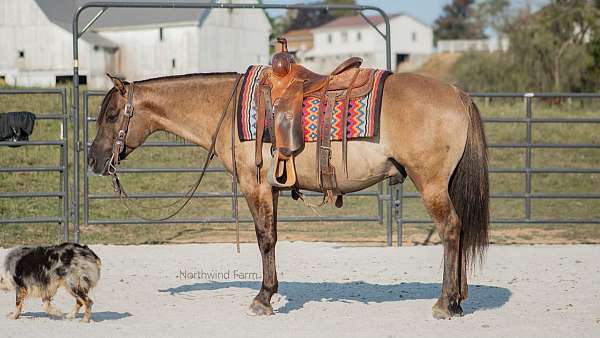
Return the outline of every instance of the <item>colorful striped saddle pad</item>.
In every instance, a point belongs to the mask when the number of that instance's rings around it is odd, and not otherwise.
[[[347,139],[373,138],[377,136],[379,131],[379,120],[382,96],[385,78],[392,73],[384,70],[377,70],[374,77],[373,90],[365,96],[352,99],[349,101]],[[257,65],[249,67],[244,76],[240,93],[238,108],[238,132],[240,141],[256,140],[257,106],[259,102],[255,102],[255,93],[258,88],[259,81],[262,72],[270,67]],[[302,101],[304,138],[306,142],[315,142],[318,138],[317,131],[318,127],[320,98],[307,96]],[[342,101],[337,101],[332,117],[331,141],[342,141]],[[271,142],[265,138],[264,142]]]

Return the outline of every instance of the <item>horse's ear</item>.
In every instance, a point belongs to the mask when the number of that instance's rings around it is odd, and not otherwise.
[[[121,95],[124,96],[126,92],[126,90],[124,82],[120,79],[107,73],[106,75],[111,79],[114,85],[118,90]]]

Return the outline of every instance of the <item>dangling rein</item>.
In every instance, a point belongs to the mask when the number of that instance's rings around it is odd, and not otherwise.
[[[190,202],[202,181],[207,169],[215,155],[216,141],[220,130],[236,92],[241,78],[241,76],[237,78],[227,102],[220,116],[216,129],[211,138],[211,142],[206,159],[199,177],[189,190],[185,193],[183,197],[170,204],[157,207],[150,208],[138,205],[138,209],[162,209],[171,207],[186,199],[175,211],[164,217],[158,218],[149,218],[138,213],[134,208],[130,207],[129,202],[130,198],[124,188],[119,178],[117,171],[117,167],[120,162],[120,155],[125,149],[125,139],[127,134],[130,121],[134,113],[133,97],[135,85],[133,81],[129,85],[130,87],[128,92],[127,101],[123,113],[124,117],[123,122],[113,145],[111,158],[107,164],[107,172],[112,178],[114,192],[118,194],[126,209],[136,216],[147,221],[165,221],[172,218],[181,212],[186,205]],[[232,172],[234,183],[233,193],[234,203],[234,216],[236,227],[236,247],[238,254],[240,251],[239,222],[238,215],[237,168],[235,154],[235,140],[234,136],[235,120],[235,113],[236,109],[233,109],[233,114],[231,126],[231,136],[232,146],[231,150],[232,158]]]

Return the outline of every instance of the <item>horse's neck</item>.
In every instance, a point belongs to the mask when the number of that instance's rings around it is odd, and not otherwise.
[[[147,99],[154,108],[154,113],[152,117],[156,125],[155,129],[167,131],[207,149],[211,146],[212,137],[216,131],[219,118],[226,104],[235,79],[231,76],[223,75],[223,77],[198,75],[197,78],[162,84],[158,82],[151,86]],[[221,127],[223,130],[225,122]]]

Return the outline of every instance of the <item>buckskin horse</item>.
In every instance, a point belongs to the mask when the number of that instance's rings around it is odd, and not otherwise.
[[[338,175],[336,188],[341,194],[359,191],[388,178],[398,178],[406,174],[414,183],[443,243],[443,283],[440,297],[433,306],[433,317],[442,319],[462,315],[461,302],[468,297],[467,272],[483,255],[488,244],[489,196],[486,143],[480,114],[475,104],[467,94],[453,85],[415,74],[393,74],[386,78],[380,109],[379,134],[375,140],[352,140],[348,145],[346,159],[349,163],[347,175]],[[258,244],[262,256],[263,276],[261,289],[250,305],[250,311],[257,315],[270,315],[274,313],[269,300],[278,289],[275,248],[277,237],[277,205],[280,188],[274,187],[265,179],[256,179],[268,175],[267,165],[256,171],[255,142],[241,142],[237,136],[234,109],[223,108],[239,90],[240,73],[213,73],[163,77],[130,83],[111,76],[114,86],[103,99],[97,120],[98,130],[89,152],[88,163],[95,173],[108,175],[111,167],[141,145],[149,135],[157,131],[167,131],[196,144],[217,155],[228,172],[236,175],[254,220]],[[302,151],[295,156],[296,182],[298,188],[310,191],[324,191],[316,174],[316,142],[307,142]],[[341,142],[331,142],[331,165],[342,168]],[[265,158],[271,158],[270,148],[265,143],[260,150]]]

